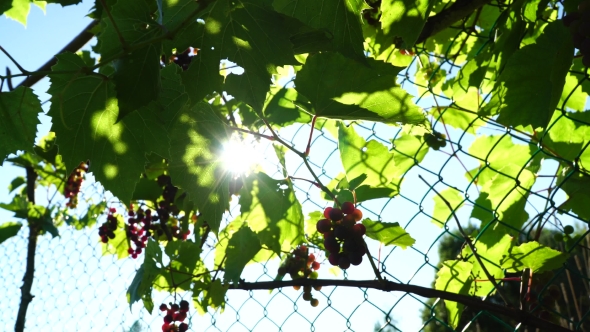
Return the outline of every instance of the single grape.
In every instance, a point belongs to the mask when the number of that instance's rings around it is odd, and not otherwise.
[[[316,228],[318,232],[324,234],[332,230],[332,225],[330,220],[326,219],[322,219],[318,221],[316,225]]]
[[[330,264],[334,266],[337,266],[339,263],[340,256],[339,253],[335,252],[331,252],[328,258]]]
[[[581,43],[578,49],[580,50],[580,51],[583,55],[590,54],[590,38],[585,38]]]
[[[573,233],[574,231],[574,230],[573,226],[569,225],[568,225],[564,227],[564,233],[569,235]]]
[[[182,300],[181,302],[180,300],[179,307],[180,305],[180,310],[187,311],[188,311],[189,307],[189,305],[188,301],[184,300]]]
[[[320,269],[320,265],[321,266],[319,262],[315,261],[312,264],[312,269],[316,270],[316,271]]]
[[[347,228],[351,228],[355,223],[355,218],[353,214],[349,214],[345,216],[344,217],[341,223],[341,225],[342,225]]]
[[[349,255],[349,259],[351,264],[357,266],[361,264],[362,262],[362,254],[354,253],[350,253]]]
[[[168,308],[166,304],[161,304],[159,308],[161,311],[165,311],[169,309]]]
[[[580,35],[586,37],[590,37],[590,22],[588,21],[583,21],[579,26],[577,32]]]
[[[325,209],[323,214],[325,218],[330,219],[330,211],[334,208],[330,207],[329,207],[325,208]]]
[[[363,216],[363,214],[361,210],[357,209],[355,209],[353,213],[352,213],[354,217],[357,222],[361,220]]]
[[[293,289],[297,291],[302,287],[298,285],[294,285],[293,288]]]
[[[317,279],[319,275],[318,272],[314,271],[310,273],[309,278],[312,279]]]
[[[340,250],[340,245],[337,241],[335,237],[326,237],[324,240],[324,246],[326,249],[327,250],[332,253],[338,253]]]
[[[341,225],[335,228],[334,233],[335,237],[341,240],[343,240],[349,237],[350,232],[349,231],[347,228]]]
[[[188,324],[184,323],[181,323],[178,327],[179,332],[184,332],[188,331]]]
[[[303,295],[303,300],[307,301],[311,301],[312,297],[311,293],[310,292],[308,293],[309,292],[304,292]]]
[[[338,262],[338,266],[342,269],[344,270],[349,268],[350,266],[350,261],[348,257],[344,255],[341,255]]]
[[[314,290],[319,291],[321,291],[322,287],[321,285],[319,286],[313,286]]]
[[[342,212],[345,214],[350,214],[354,212],[355,208],[354,204],[351,202],[344,202],[342,205]]]
[[[330,210],[329,215],[331,220],[334,221],[338,221],[342,219],[344,215],[343,214],[341,209],[337,208],[334,208]]]
[[[565,26],[568,27],[575,21],[579,19],[580,19],[580,14],[576,12],[574,12],[563,17],[562,21]]]
[[[357,223],[359,224],[355,224],[352,229],[355,235],[356,234],[358,236],[362,236],[366,234],[366,228],[363,224]]]
[[[313,307],[317,307],[319,304],[319,300],[316,299],[312,299],[310,302],[312,306]]]

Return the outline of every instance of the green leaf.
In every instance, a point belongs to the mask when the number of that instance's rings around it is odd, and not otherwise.
[[[19,194],[15,195],[10,203],[0,203],[0,208],[10,211],[14,212],[14,217],[22,219],[26,219],[28,216],[29,207],[29,203],[24,192]]]
[[[152,2],[153,10],[148,4],[149,2],[142,0],[130,0],[126,1],[118,1],[110,8],[110,15],[103,15],[102,24],[102,31],[98,36],[98,46],[102,58],[107,58],[115,55],[121,52],[122,46],[120,36],[122,37],[127,46],[147,40],[154,37],[161,31],[159,26],[152,20],[151,16],[155,10],[156,4]]]
[[[452,212],[443,200],[439,195],[435,195],[433,199],[434,201],[434,210],[432,216],[432,223],[442,228],[451,217],[452,219]],[[462,205],[463,199],[464,199],[458,190],[454,188],[448,188],[440,192],[440,195],[446,199],[450,204],[453,208],[453,212],[457,213],[456,212]]]
[[[367,175],[365,174],[361,174],[355,178],[351,179],[348,184],[348,189],[353,190],[357,189],[367,178]]]
[[[454,260],[449,260],[442,263],[442,268],[438,271],[435,283],[435,289],[463,295],[470,295],[469,291],[473,282],[471,275],[471,271],[473,267],[472,263],[464,261]],[[456,302],[444,300],[448,314],[448,324],[457,329],[464,306],[464,305]]]
[[[194,305],[201,315],[207,313],[209,308],[215,310],[220,307],[222,313],[225,306],[225,296],[229,288],[229,284],[223,285],[220,279],[218,279],[208,283],[196,282],[193,291],[193,299]]]
[[[30,88],[21,86],[10,92],[0,92],[0,115],[3,119],[0,123],[0,160],[4,160],[9,154],[22,150],[32,152],[35,140],[37,125],[39,124],[38,115],[42,111],[40,101]]]
[[[225,253],[226,257],[225,266],[224,281],[228,281],[239,282],[241,274],[244,268],[249,261],[252,260],[262,247],[258,239],[257,234],[252,231],[249,227],[244,224],[244,225],[235,232],[231,237],[228,242]]]
[[[513,247],[510,251],[509,255],[502,260],[502,268],[508,269],[508,272],[519,272],[526,268],[531,269],[533,273],[537,274],[558,269],[560,267],[565,263],[569,255],[542,245],[535,241],[530,242],[524,243],[517,247]]]
[[[27,22],[27,18],[30,11],[30,6],[31,0],[12,0],[12,7],[9,6],[5,9],[4,14],[7,17],[12,19],[22,24],[26,27]],[[7,1],[10,2],[10,0]]]
[[[560,206],[560,211],[570,211],[575,213],[581,218],[585,220],[590,220],[590,204],[588,204],[590,197],[590,193],[588,190],[590,183],[590,177],[579,172],[576,172],[566,179],[558,182],[561,183],[561,189],[563,189],[568,196],[567,200]]]
[[[97,179],[109,190],[123,202],[129,202],[139,176],[144,170],[145,154],[151,151],[167,154],[169,144],[166,130],[155,108],[131,113],[122,120],[117,122],[119,112],[116,103],[114,87],[111,81],[101,76],[91,74],[87,75],[82,74],[85,65],[80,57],[71,53],[63,53],[57,56],[58,62],[51,70],[58,71],[78,71],[78,73],[66,74],[50,74],[51,86],[48,92],[52,95],[52,102],[49,112],[53,119],[53,129],[56,133],[60,153],[69,172],[82,161],[90,160],[92,164],[92,171]]]
[[[312,116],[302,111],[298,105],[310,103],[306,99],[293,88],[271,88],[268,99],[264,109],[264,113],[269,123],[273,125],[284,127],[294,123],[310,123],[312,119]]]
[[[145,307],[151,314],[151,309],[153,309],[153,302],[151,297],[153,286],[152,286],[157,276],[160,274],[161,270],[156,264],[153,258],[148,254],[146,249],[146,256],[143,263],[137,271],[133,280],[126,293],[128,302],[131,308],[134,303],[142,299]],[[148,246],[149,247],[151,242],[152,247],[155,242],[149,239]]]
[[[17,235],[19,231],[22,227],[22,223],[18,222],[6,222],[2,224],[0,224],[0,244],[12,237]]]
[[[201,246],[193,241],[182,241],[178,240],[176,241],[171,241],[166,245],[165,252],[171,260],[170,266],[176,270],[187,273],[191,273],[197,268],[197,262],[200,260]],[[181,278],[180,274],[178,278]]]
[[[403,42],[399,45],[404,49],[409,49],[414,45],[418,38],[430,13],[430,10],[435,1],[431,0],[404,0],[400,1],[392,0],[383,0],[380,9],[382,13],[380,20],[384,35],[392,40],[400,37]]]
[[[56,138],[54,132],[49,132],[46,136],[42,137],[38,144],[34,146],[34,151],[36,155],[44,159],[50,163],[55,164],[61,164],[61,158],[57,161],[58,151],[58,147],[55,143]]]
[[[151,180],[143,176],[137,183],[135,189],[133,193],[132,200],[145,200],[153,202],[156,202],[162,194],[162,188],[158,185],[157,181]]]
[[[199,103],[190,109],[185,109],[177,118],[170,130],[171,148],[170,153],[172,157],[169,168],[171,177],[175,183],[186,190],[191,200],[199,210],[202,219],[206,221],[214,233],[218,233],[223,213],[228,209],[230,196],[229,191],[230,174],[224,170],[224,166],[218,158],[223,150],[223,143],[228,140],[225,125],[220,115],[215,112],[211,105],[204,103]]]
[[[567,73],[573,59],[573,45],[571,34],[561,21],[555,21],[548,24],[535,44],[527,45],[513,54],[508,61],[504,70],[500,76],[496,90],[500,100],[498,107],[499,116],[497,121],[505,125],[518,126],[526,126],[531,125],[533,129],[541,127],[546,128],[561,97]]]
[[[163,15],[161,24],[163,24],[168,30],[172,31],[177,29],[185,20],[189,19],[189,15],[194,13],[196,9],[198,9],[200,5],[196,2],[191,0],[162,0],[162,9]]]
[[[304,241],[304,219],[301,205],[297,199],[290,181],[273,179],[264,173],[255,173],[244,179],[244,184],[240,192],[240,198],[239,202],[241,214],[239,218],[248,224],[251,230],[255,232],[261,244],[278,254],[291,251],[295,247]]]
[[[117,94],[119,110],[118,120],[120,120],[132,112],[144,106],[157,99],[161,89],[160,70],[160,60],[161,46],[158,44],[152,44],[143,48],[136,50],[122,58],[115,61],[114,64],[115,70],[114,79]]]
[[[343,124],[339,124],[339,130],[338,134],[339,144],[338,144],[343,167],[346,172],[346,177],[353,179],[362,175],[366,176],[365,184],[374,188],[381,187],[387,188],[393,190],[392,194],[397,194],[398,187],[391,183],[390,175],[399,173],[394,160],[394,155],[388,151],[387,147],[375,140],[371,140],[367,142],[364,138],[357,134],[352,126],[347,128]]]
[[[396,190],[389,188],[377,188],[371,187],[367,185],[361,185],[355,189],[355,194],[357,203],[358,203],[374,199],[393,197],[396,193]]]
[[[378,241],[382,243],[386,246],[391,245],[395,245],[405,249],[409,246],[413,245],[416,241],[397,223],[391,223],[375,221],[368,219],[364,219],[362,222],[366,229],[366,235],[370,238]]]
[[[498,279],[504,278],[505,274],[501,262],[502,258],[506,255],[511,245],[512,237],[501,230],[496,232],[489,228],[474,244],[477,253],[486,269],[493,278]],[[462,256],[474,265],[471,272],[475,279],[489,280],[483,268],[479,263],[476,257],[472,253],[470,247],[466,245],[462,251]],[[474,295],[484,297],[489,295],[494,289],[494,285],[490,282],[478,282],[473,284],[474,291],[470,292]]]
[[[9,193],[11,193],[18,188],[24,184],[26,184],[26,179],[20,175],[12,180],[8,187],[9,191]]]
[[[439,113],[440,111],[435,108],[429,113],[436,117],[435,118],[440,116],[439,120],[441,120],[447,125],[452,127],[466,132],[475,135],[477,129],[485,124],[485,122],[479,118],[477,114],[464,111],[453,107],[449,107],[444,110],[444,113]]]
[[[303,67],[297,74],[295,81],[297,91],[307,97],[313,106],[313,110],[317,116],[329,118],[351,120],[365,120],[392,123],[398,122],[407,123],[420,123],[424,122],[424,116],[420,109],[413,103],[412,98],[405,90],[395,84],[398,72],[403,68],[395,67],[380,61],[369,59],[369,67],[336,53],[321,53],[309,57]]]
[[[540,136],[544,145],[557,153],[561,158],[572,161],[578,159],[582,167],[585,169],[590,169],[590,151],[584,148],[590,140],[590,128],[587,124],[590,119],[590,112],[572,113],[564,113],[556,110],[551,121],[552,126]]]
[[[238,1],[228,0],[214,1],[209,7],[209,12],[203,18],[206,23],[202,26],[198,35],[200,53],[197,57],[197,63],[192,63],[184,78],[186,83],[189,79],[195,82],[186,87],[188,91],[200,89],[204,92],[220,89],[219,64],[221,59],[227,59],[242,67],[244,71],[242,75],[230,74],[225,80],[225,90],[233,96],[247,103],[260,112],[263,107],[265,98],[271,82],[271,75],[276,72],[276,67],[288,64],[294,65],[298,63],[294,56],[289,38],[291,34],[289,23],[284,16],[274,11],[267,1],[242,0]],[[192,102],[197,102],[197,97],[201,98],[206,95],[195,91],[196,97],[191,95]]]
[[[342,0],[327,1],[305,0],[273,0],[273,7],[279,12],[294,17],[307,25],[320,31],[325,31],[330,38],[330,42],[322,47],[323,50],[329,50],[338,52],[349,58],[362,62],[366,59],[363,50],[363,39],[361,24],[361,12],[368,7],[363,0],[352,0],[348,1]],[[325,42],[324,38],[320,39]]]

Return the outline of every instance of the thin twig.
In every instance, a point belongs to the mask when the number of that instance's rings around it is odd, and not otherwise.
[[[387,292],[394,291],[409,293],[428,298],[439,298],[460,303],[480,311],[487,311],[506,316],[522,323],[522,324],[556,332],[563,332],[572,331],[560,326],[534,316],[534,315],[525,311],[483,301],[480,298],[443,291],[414,285],[397,283],[389,281],[367,280],[341,280],[311,279],[297,279],[288,281],[279,281],[257,282],[252,283],[244,282],[229,284],[229,289],[240,290],[265,290],[296,286],[338,286],[375,289]]]
[[[228,126],[229,129],[236,131],[238,131],[264,138],[269,140],[273,141],[276,139],[272,136],[266,135],[249,130],[237,127],[232,126]]]
[[[300,180],[305,181],[312,184],[317,187],[320,188],[320,187],[316,182],[306,179],[292,176],[288,176],[289,179],[294,180]]]
[[[312,119],[312,122],[309,137],[305,152],[305,155],[308,156],[310,152],[311,147],[311,143],[313,136],[313,132],[315,128],[315,124],[317,119],[317,115],[314,115]]]
[[[380,273],[378,268],[375,264],[373,260],[373,256],[371,255],[367,244],[365,240],[364,242],[364,239],[361,239],[365,248],[367,256],[374,272],[376,276],[379,281],[383,282],[383,279]]]
[[[30,72],[23,68],[2,46],[0,46],[0,51],[2,51],[16,66],[22,73],[29,74]],[[7,70],[9,70],[8,68]]]
[[[420,175],[417,176],[430,187],[443,201],[447,205],[450,210],[452,215],[456,222],[458,228],[463,237],[470,248],[474,256],[480,265],[482,269],[486,276],[494,286],[498,294],[502,299],[508,307],[509,304],[499,287],[495,279],[489,272],[483,263],[480,256],[476,251],[475,247],[463,229],[458,218],[455,213],[455,211],[447,199],[443,196],[432,186]]]

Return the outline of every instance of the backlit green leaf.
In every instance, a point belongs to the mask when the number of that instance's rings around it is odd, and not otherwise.
[[[526,268],[531,269],[533,273],[541,273],[554,270],[562,266],[568,258],[567,254],[558,251],[542,245],[535,241],[524,243],[517,247],[513,247],[510,251],[509,255],[502,260],[502,268],[508,269],[508,272],[519,272]]]
[[[42,111],[40,101],[30,88],[21,86],[10,92],[0,92],[0,115],[3,119],[0,122],[0,160],[2,161],[11,153],[15,153],[19,150],[33,152],[37,126],[39,124],[38,115]]]
[[[405,249],[409,246],[413,245],[415,241],[398,223],[376,222],[369,219],[364,219],[362,222],[366,229],[366,236],[382,243],[386,246],[391,245],[395,245]]]

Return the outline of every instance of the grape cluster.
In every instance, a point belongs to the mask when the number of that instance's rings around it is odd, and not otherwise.
[[[434,130],[432,134],[428,133],[424,136],[426,144],[430,147],[435,150],[439,150],[441,148],[446,146],[446,135],[442,133],[435,131]]]
[[[152,217],[152,212],[148,209],[144,210],[139,207],[136,212],[133,209],[133,205],[131,205],[128,214],[129,215],[127,229],[127,237],[133,244],[135,248],[130,246],[128,250],[129,254],[135,259],[142,253],[143,248],[145,248],[147,240],[152,234],[150,230],[159,229],[158,225],[152,225],[152,221],[156,221]]]
[[[70,174],[67,180],[64,190],[64,196],[70,200],[65,205],[70,208],[76,208],[78,203],[78,194],[80,190],[84,175],[88,170],[88,163],[81,162],[77,168]]]
[[[171,216],[177,216],[180,212],[179,208],[175,204],[176,196],[178,192],[178,187],[176,187],[172,184],[170,176],[166,175],[160,175],[157,179],[157,184],[164,188],[162,195],[163,199],[158,202],[157,214],[161,224],[163,225],[171,221]],[[177,222],[171,226],[171,235],[180,240],[186,240],[191,230],[182,231]],[[158,235],[161,235],[160,231]]]
[[[189,309],[189,303],[183,299],[179,304],[174,304],[170,303],[170,307],[165,304],[160,305],[161,312],[167,312],[163,319],[164,323],[162,326],[162,332],[183,332],[188,331],[188,324],[182,322],[187,318],[187,314]],[[174,323],[180,323],[177,325]]]
[[[585,67],[590,67],[590,1],[583,1],[578,6],[578,11],[570,13],[563,17],[563,22],[569,29],[573,39],[574,46],[579,50],[582,55],[582,62]]]
[[[107,221],[102,224],[99,228],[99,235],[103,243],[108,243],[109,239],[114,239],[115,235],[114,231],[116,230],[118,225],[118,221],[114,214],[117,210],[113,208],[110,208],[107,217]]]
[[[293,280],[298,279],[317,279],[318,275],[317,271],[321,266],[313,253],[309,254],[307,246],[303,245],[300,245],[289,254],[282,263],[278,270],[279,277],[282,277],[288,273]],[[310,302],[313,307],[319,306],[319,300],[313,298],[311,292],[312,286],[305,286],[303,292],[303,299]],[[317,291],[321,290],[321,286],[316,286],[313,288]],[[293,286],[294,290],[299,290],[302,286]]]
[[[362,219],[362,212],[358,209],[350,202],[346,202],[342,204],[342,209],[329,207],[324,210],[324,219],[319,220],[316,225],[318,232],[323,234],[324,238],[324,246],[330,253],[328,259],[332,265],[345,269],[349,268],[351,264],[356,266],[362,263],[362,256],[366,254],[366,248],[362,237],[366,232],[365,226],[361,223],[356,223]]]

